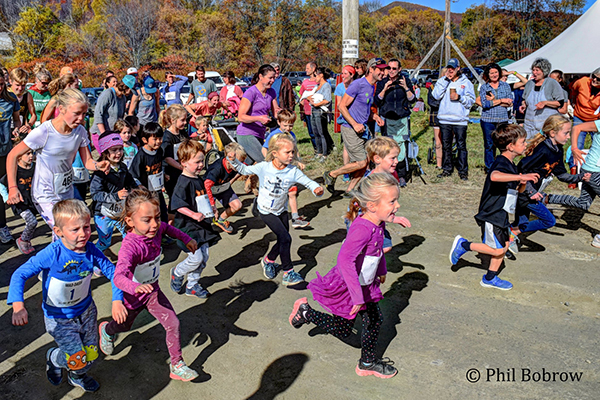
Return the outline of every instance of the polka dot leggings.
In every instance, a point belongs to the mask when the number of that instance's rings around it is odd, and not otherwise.
[[[361,361],[368,363],[372,362],[376,360],[375,350],[383,317],[379,307],[377,303],[366,303],[366,310],[358,312],[362,319],[361,350]],[[352,332],[354,321],[339,316],[323,313],[310,308],[306,315],[306,319],[336,337],[342,339],[348,337]]]

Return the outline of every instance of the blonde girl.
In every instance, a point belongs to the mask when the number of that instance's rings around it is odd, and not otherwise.
[[[52,97],[44,109],[41,115],[41,123],[42,123],[50,119],[55,118],[58,114],[56,95],[63,90],[67,88],[76,89],[78,88],[78,84],[79,82],[77,78],[74,74],[69,73],[58,78],[50,82],[48,86],[48,90]]]
[[[168,178],[165,179],[165,187],[167,194],[171,197],[178,179],[182,172],[183,168],[178,160],[177,153],[178,148],[184,140],[189,138],[187,132],[187,112],[183,106],[179,104],[175,104],[170,106],[165,110],[160,113],[159,120],[159,124],[165,129],[163,137],[163,141],[161,146],[164,158],[163,165],[165,169],[165,174]]]

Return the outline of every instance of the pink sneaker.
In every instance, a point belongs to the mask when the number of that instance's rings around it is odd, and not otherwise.
[[[30,241],[24,241],[20,239],[22,238],[17,238],[16,243],[18,248],[23,254],[28,255],[34,252],[35,252],[35,250]]]

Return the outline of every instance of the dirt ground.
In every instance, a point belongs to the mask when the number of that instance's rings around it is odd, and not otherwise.
[[[163,329],[148,313],[141,314],[131,332],[119,336],[114,356],[104,357],[89,372],[102,384],[98,393],[89,396],[65,383],[55,388],[46,380],[44,354],[54,341],[45,331],[40,305],[42,285],[34,278],[26,286],[26,302],[31,322],[25,327],[11,326],[11,309],[5,304],[11,272],[26,260],[14,246],[0,245],[0,382],[3,399],[66,399],[91,397],[105,399],[167,399],[180,398],[227,399],[493,399],[596,399],[600,390],[599,309],[599,250],[589,245],[600,226],[598,203],[586,214],[554,207],[558,225],[546,232],[538,232],[524,239],[517,261],[507,261],[502,277],[511,281],[515,288],[506,292],[479,286],[484,269],[475,254],[468,254],[456,267],[449,267],[448,250],[456,233],[477,241],[481,234],[474,220],[482,185],[477,179],[464,183],[453,180],[441,183],[427,176],[428,184],[417,181],[401,192],[399,215],[407,216],[414,226],[410,230],[391,225],[394,248],[387,256],[389,276],[382,288],[386,298],[380,303],[385,317],[379,343],[379,352],[395,361],[400,373],[390,380],[357,376],[354,370],[360,354],[357,335],[343,342],[309,325],[295,331],[287,321],[293,302],[304,295],[317,308],[308,291],[284,288],[280,276],[271,281],[265,279],[258,261],[274,242],[274,235],[249,212],[250,196],[242,196],[244,208],[232,221],[236,231],[210,250],[210,260],[201,282],[213,295],[204,301],[175,294],[169,290],[168,270],[185,257],[173,246],[165,248],[160,283],[179,315],[184,359],[201,374],[197,382],[185,383],[169,380],[168,361]],[[299,272],[309,280],[327,272],[334,264],[346,231],[341,217],[348,203],[340,197],[315,198],[305,190],[300,195],[301,212],[312,220],[309,229],[293,231],[292,257]],[[110,286],[104,277],[93,280],[93,292],[101,321],[110,318]],[[33,243],[39,251],[50,240],[49,231],[43,226]],[[17,235],[24,224],[9,212],[9,225]],[[116,233],[111,250],[118,254],[120,236]]]

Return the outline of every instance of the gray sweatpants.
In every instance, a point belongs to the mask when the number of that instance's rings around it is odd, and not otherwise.
[[[174,274],[180,277],[187,275],[187,287],[191,288],[198,283],[201,276],[202,271],[206,266],[209,256],[209,248],[208,243],[204,243],[197,249],[195,253],[189,253],[185,260],[184,260],[175,267]]]

